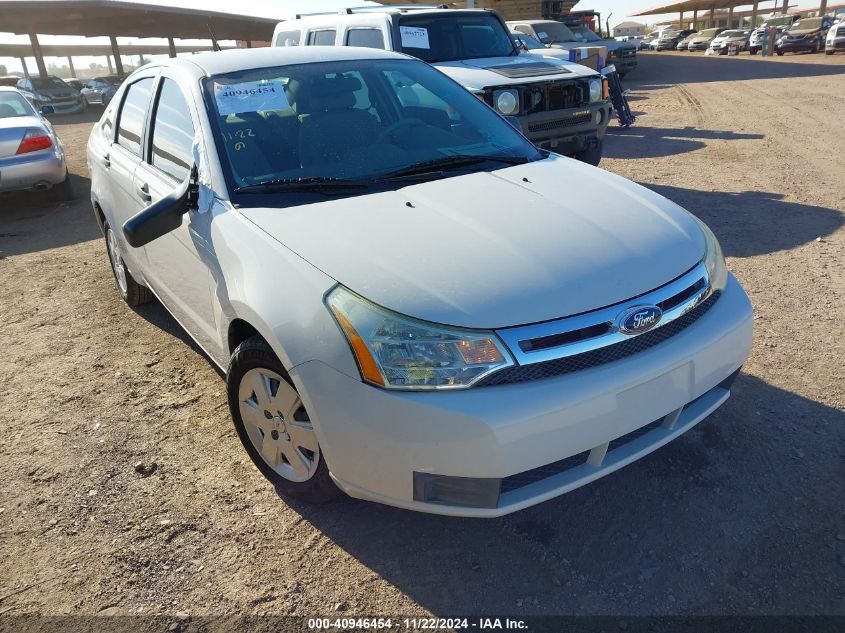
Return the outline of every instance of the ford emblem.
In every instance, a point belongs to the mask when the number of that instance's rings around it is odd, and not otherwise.
[[[617,320],[617,326],[622,333],[631,335],[640,334],[649,330],[656,326],[661,320],[663,313],[659,307],[654,305],[641,305],[629,309],[620,314]]]

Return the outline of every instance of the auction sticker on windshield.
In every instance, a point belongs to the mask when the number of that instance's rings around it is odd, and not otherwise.
[[[401,42],[403,47],[415,48],[430,49],[428,31],[426,28],[416,27],[400,26],[400,30]]]
[[[214,89],[217,106],[220,115],[225,115],[249,112],[290,109],[290,105],[286,96],[283,84],[279,81],[256,81],[234,84],[215,84]]]

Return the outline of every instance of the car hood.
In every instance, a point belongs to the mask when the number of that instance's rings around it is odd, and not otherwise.
[[[704,236],[692,217],[674,203],[630,181],[571,159],[555,157],[533,163],[417,184],[391,191],[287,208],[240,208],[239,212],[292,251],[351,290],[380,305],[400,313],[438,323],[477,328],[495,328],[531,323],[579,313],[627,300],[665,284],[697,264],[704,257]]]
[[[697,36],[688,41],[691,43],[694,43],[709,42],[719,36]]]
[[[799,36],[801,37],[818,33],[822,29],[816,28],[809,29],[793,30],[785,31],[784,34],[790,36]]]
[[[598,74],[593,69],[574,63],[544,56],[540,50],[541,55],[521,54],[517,56],[484,58],[445,62],[440,62],[433,64],[436,68],[467,88],[474,89],[483,89],[491,86],[520,85],[534,82],[560,80],[592,76]],[[533,71],[528,67],[535,65]]]
[[[59,99],[64,98],[70,98],[78,95],[75,90],[67,88],[52,88],[48,89],[36,89],[32,92],[51,98]]]

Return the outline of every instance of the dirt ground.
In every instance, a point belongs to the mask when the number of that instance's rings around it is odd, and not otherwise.
[[[89,207],[85,143],[96,114],[54,120],[68,150],[78,200],[54,205],[33,194],[0,197],[0,628],[17,629],[16,614],[162,614],[185,627],[189,617],[230,614],[370,615],[403,614],[845,614],[845,227],[845,56],[793,55],[775,59],[646,53],[628,80],[637,126],[609,131],[602,167],[650,187],[694,212],[712,227],[755,307],[755,346],[727,404],[698,428],[635,464],[561,498],[498,520],[471,520],[429,516],[347,499],[318,508],[284,503],[247,459],[228,417],[223,379],[158,303],[133,311],[122,303],[113,285],[102,240]],[[133,467],[138,462],[155,471],[145,476]]]

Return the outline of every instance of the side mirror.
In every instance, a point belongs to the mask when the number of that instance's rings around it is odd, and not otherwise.
[[[197,205],[196,167],[186,180],[168,195],[154,203],[150,204],[123,224],[122,231],[128,243],[135,248],[141,247],[179,227],[182,222],[182,216]]]
[[[55,110],[53,106],[49,105],[45,105],[41,106],[40,111],[42,115],[50,115],[55,113]]]

